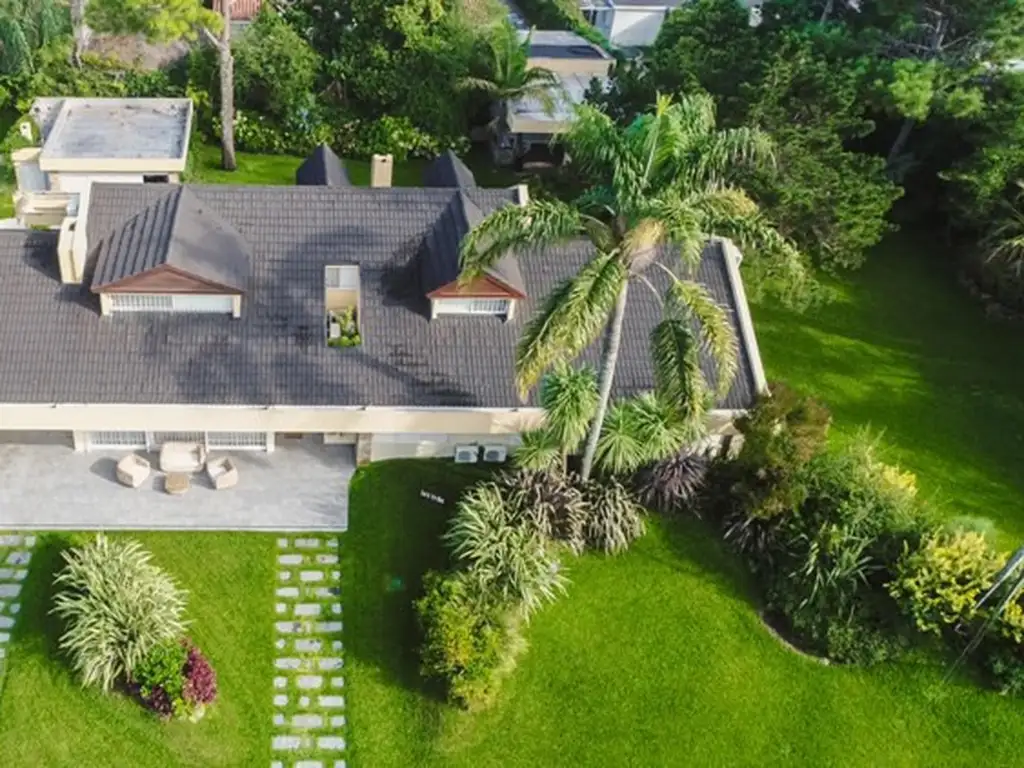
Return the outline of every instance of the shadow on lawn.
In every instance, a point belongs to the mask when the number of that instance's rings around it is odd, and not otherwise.
[[[55,575],[65,564],[61,553],[70,547],[80,543],[79,538],[72,534],[45,533],[40,535],[32,556],[30,571],[21,596],[21,615],[15,629],[14,639],[20,645],[63,666],[63,656],[59,648],[59,639],[64,630],[61,620],[51,612],[57,589],[53,583]]]

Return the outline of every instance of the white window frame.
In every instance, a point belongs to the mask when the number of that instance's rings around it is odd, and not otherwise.
[[[360,282],[358,265],[326,265],[324,279],[326,289],[339,290],[349,290],[358,291]]]
[[[88,433],[88,449],[144,449],[148,447],[147,438],[147,433],[143,431],[94,431]]]
[[[508,316],[511,310],[511,299],[503,298],[441,298],[433,300],[434,315],[485,315],[503,317]]]
[[[233,314],[233,297],[225,294],[170,294],[148,293],[111,293],[106,294],[110,297],[110,313],[128,312],[145,313],[217,314]],[[225,305],[214,309],[204,309],[197,305],[198,298],[214,296]]]

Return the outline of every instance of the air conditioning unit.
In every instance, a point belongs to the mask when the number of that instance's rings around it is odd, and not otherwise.
[[[504,462],[507,457],[507,446],[503,445],[489,445],[484,446],[483,459],[486,462],[491,462],[495,463]]]
[[[479,459],[479,446],[472,445],[455,446],[455,451],[454,462],[460,464],[477,463]]]

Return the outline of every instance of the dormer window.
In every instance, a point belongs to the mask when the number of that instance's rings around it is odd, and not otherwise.
[[[435,298],[432,302],[434,316],[449,315],[488,315],[509,318],[513,312],[514,300],[505,298]]]

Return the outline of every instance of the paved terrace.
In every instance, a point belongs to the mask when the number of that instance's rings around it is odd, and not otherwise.
[[[139,489],[131,489],[116,483],[115,464],[127,451],[76,454],[63,445],[0,444],[0,530],[80,530],[103,529],[191,530],[334,531],[347,529],[348,485],[354,470],[352,446],[325,446],[306,441],[281,446],[273,453],[214,451],[211,455],[230,455],[237,465],[240,478],[237,487],[216,492],[202,472],[193,475],[191,489],[181,497],[170,496],[163,491],[163,474],[155,470]],[[136,451],[158,466],[157,455]]]

